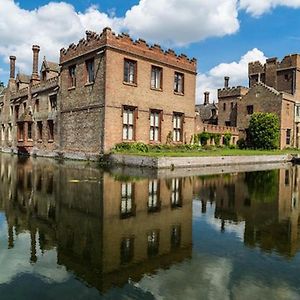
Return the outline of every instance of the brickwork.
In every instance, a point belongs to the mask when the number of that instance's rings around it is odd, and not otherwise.
[[[155,143],[168,143],[173,137],[174,121],[174,113],[180,115],[180,135],[176,142],[183,143],[189,143],[194,133],[195,117],[196,60],[187,58],[184,54],[176,55],[173,50],[164,51],[157,45],[149,46],[141,39],[134,41],[126,34],[117,35],[109,28],[105,28],[101,34],[86,32],[86,38],[60,51],[60,66],[44,59],[39,74],[38,65],[39,46],[33,46],[33,71],[31,75],[18,74],[15,79],[15,57],[11,56],[11,78],[5,97],[6,101],[2,101],[1,121],[3,126],[3,138],[1,142],[2,150],[16,152],[21,150],[30,154],[86,158],[97,157],[101,154],[110,151],[115,144],[123,141],[123,112],[125,107],[135,107],[134,126],[134,137],[129,140],[150,143],[150,111],[160,112],[159,135]],[[129,59],[135,63],[136,81],[133,85],[124,82],[124,59]],[[151,88],[151,73],[153,67],[159,68],[161,75],[160,79],[161,85],[158,89]],[[181,88],[179,93],[174,92],[174,81],[176,76],[180,76]],[[53,96],[56,100],[55,108],[51,106]],[[10,125],[9,137],[7,132]]]

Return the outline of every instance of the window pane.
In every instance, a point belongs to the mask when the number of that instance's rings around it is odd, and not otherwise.
[[[124,110],[123,115],[123,124],[127,124],[128,118],[128,114],[127,110]]]
[[[158,141],[159,137],[159,130],[160,129],[156,128],[154,130],[154,141]]]
[[[129,125],[133,125],[133,111],[128,111],[128,123]]]
[[[123,128],[123,139],[126,140],[127,138],[127,128],[125,125]]]
[[[155,118],[153,113],[151,113],[150,118],[150,126],[154,126],[155,122],[154,124],[155,121],[154,120]]]
[[[133,138],[133,128],[131,125],[128,129],[128,140],[132,140]]]

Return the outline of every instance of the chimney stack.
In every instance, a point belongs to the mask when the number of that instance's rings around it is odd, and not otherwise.
[[[209,104],[209,100],[210,92],[206,91],[205,93],[204,91],[204,105],[205,105]]]
[[[38,65],[39,61],[39,57],[40,47],[37,45],[33,45],[32,49],[33,51],[33,65],[32,80],[35,81],[39,81]]]
[[[228,88],[229,86],[229,81],[230,77],[226,76],[224,78],[224,88]]]
[[[15,56],[11,56],[9,57],[10,61],[10,79],[15,79],[15,64],[16,58]]]

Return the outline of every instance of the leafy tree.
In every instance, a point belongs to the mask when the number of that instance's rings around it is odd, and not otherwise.
[[[199,139],[202,146],[208,145],[207,144],[208,140],[210,139],[210,134],[207,132],[203,132],[199,134]]]
[[[280,129],[279,120],[278,116],[272,113],[254,113],[251,117],[247,136],[248,142],[250,147],[256,149],[277,149],[279,146],[279,135]]]

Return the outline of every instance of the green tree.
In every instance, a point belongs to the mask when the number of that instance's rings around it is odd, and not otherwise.
[[[279,120],[278,116],[272,113],[254,113],[251,117],[249,126],[248,131],[247,139],[250,147],[256,149],[277,149],[279,146],[279,135],[280,129]]]

